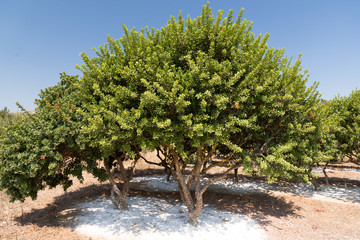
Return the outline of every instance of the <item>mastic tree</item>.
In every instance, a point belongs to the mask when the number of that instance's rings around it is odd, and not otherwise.
[[[326,152],[312,144],[323,130],[319,129],[316,119],[320,99],[316,91],[316,85],[306,88],[307,72],[301,70],[300,58],[292,65],[290,60],[284,57],[284,50],[270,48],[267,44],[268,35],[258,36],[251,32],[252,22],[242,18],[242,10],[234,21],[232,10],[225,19],[221,10],[215,18],[208,4],[203,7],[202,15],[194,19],[184,19],[180,13],[178,19],[171,17],[167,25],[158,30],[146,28],[138,32],[134,28],[130,31],[124,26],[125,35],[118,40],[108,37],[108,43],[96,50],[97,57],[92,58],[82,53],[84,63],[78,67],[84,72],[79,84],[83,101],[82,113],[91,123],[83,129],[90,135],[95,136],[93,144],[107,149],[108,157],[115,149],[137,159],[141,150],[159,150],[159,156],[171,169],[178,184],[181,197],[189,211],[189,218],[194,223],[199,216],[203,205],[203,194],[210,185],[241,165],[248,173],[256,172],[267,175],[270,181],[281,179],[304,180],[309,181],[307,169],[312,162],[311,156],[327,156]],[[213,166],[222,166],[227,168],[223,175],[214,177],[202,183],[201,178]],[[215,156],[223,156],[220,160],[214,161]]]
[[[65,190],[72,185],[71,177],[77,177],[81,182],[83,178],[83,171],[87,171],[103,181],[107,178],[112,186],[111,197],[116,207],[126,209],[128,205],[125,199],[129,189],[129,182],[133,175],[136,161],[127,169],[123,166],[123,161],[127,160],[130,155],[125,152],[121,152],[120,143],[116,142],[110,149],[102,137],[100,129],[92,130],[99,121],[87,117],[90,112],[85,112],[82,106],[89,106],[78,87],[79,77],[61,74],[59,83],[55,86],[42,90],[35,102],[37,108],[34,114],[24,111],[21,118],[12,124],[7,125],[3,135],[0,139],[0,189],[6,189],[12,200],[23,200],[29,196],[35,199],[39,190],[43,190],[46,186],[53,187],[61,184]],[[115,164],[123,184],[122,188],[118,187],[113,175]]]
[[[319,186],[316,180],[318,175],[312,171],[316,168],[314,167],[321,168],[325,177],[326,187],[329,187],[328,176],[326,171],[327,165],[337,159],[339,152],[338,147],[338,142],[335,134],[340,130],[339,125],[340,117],[330,106],[327,100],[321,100],[315,105],[310,113],[314,130],[301,136],[306,141],[303,141],[301,153],[303,154],[297,164],[304,167],[308,176],[317,191]]]
[[[47,186],[54,187],[58,185],[62,185],[66,189],[72,185],[71,175],[83,180],[83,170],[87,170],[103,181],[106,179],[105,171],[98,167],[96,160],[100,158],[97,150],[90,147],[84,137],[80,135],[80,131],[82,124],[82,116],[77,113],[76,108],[79,107],[79,103],[76,99],[77,94],[73,84],[79,79],[77,77],[61,74],[61,80],[56,86],[45,89],[39,95],[40,98],[35,100],[34,104],[38,106],[34,114],[24,111],[19,120],[7,126],[0,138],[0,189],[6,189],[6,192],[11,196],[11,200],[19,200],[23,201],[27,197],[36,198],[38,191],[43,189]]]
[[[347,159],[357,164],[360,164],[360,90],[356,89],[348,96],[339,96],[328,102],[333,112],[337,114],[340,118],[339,129],[336,133],[336,138],[338,142],[339,158],[343,160]]]

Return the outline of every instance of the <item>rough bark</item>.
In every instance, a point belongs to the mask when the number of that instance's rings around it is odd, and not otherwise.
[[[124,194],[122,194],[121,190],[117,187],[116,183],[111,183],[112,186],[111,191],[111,199],[115,206],[119,209],[128,210],[128,204],[126,200],[126,198]]]
[[[312,171],[314,166],[312,163],[309,167],[308,172],[309,173],[307,173],[310,179],[310,180],[314,187],[314,188],[316,192],[319,188],[319,185],[316,180],[316,179],[312,173]]]
[[[234,168],[234,179],[236,184],[238,185],[239,182],[238,169],[237,167],[235,170]]]
[[[123,160],[126,158],[121,157],[121,159],[117,159],[118,167],[120,173],[120,177],[123,182],[122,187],[120,190],[116,182],[113,177],[109,164],[107,160],[105,161],[105,165],[106,171],[109,177],[109,182],[112,187],[111,190],[111,199],[115,206],[119,209],[128,209],[128,203],[126,202],[126,198],[128,194],[129,190],[130,182],[133,177],[135,168],[135,166],[139,158],[138,154],[128,170],[126,170],[123,164]]]
[[[203,207],[203,194],[200,193],[200,191],[195,193],[195,199],[196,203],[195,208],[191,211],[189,211],[189,219],[191,223],[197,225],[198,223],[198,218],[200,217],[201,211]]]
[[[108,161],[106,159],[105,164],[106,171],[109,177],[109,182],[112,187],[111,190],[111,199],[115,206],[119,209],[123,209],[127,210],[128,209],[128,205],[126,201],[126,197],[125,196],[118,187],[117,184],[113,178],[110,169]]]
[[[330,185],[328,180],[328,176],[326,172],[326,168],[327,168],[329,162],[327,162],[324,167],[323,169],[323,173],[325,177],[326,188],[328,188]]]
[[[179,190],[181,198],[184,203],[188,209],[188,213],[189,219],[192,224],[198,224],[198,218],[200,217],[201,211],[203,207],[203,195],[209,186],[213,183],[223,178],[231,171],[238,168],[241,164],[237,164],[231,167],[221,175],[212,178],[202,186],[200,180],[204,169],[210,169],[211,166],[206,167],[205,163],[207,163],[215,150],[216,146],[212,146],[214,147],[206,154],[206,150],[199,148],[197,150],[197,159],[194,167],[191,172],[187,177],[185,181],[184,178],[183,169],[180,164],[179,157],[174,149],[170,149],[172,156],[173,161],[172,168],[173,174],[178,183]],[[194,199],[190,190],[195,184],[195,188]]]
[[[194,209],[194,202],[191,195],[190,188],[186,185],[183,174],[182,173],[179,161],[179,157],[175,151],[173,149],[172,152],[173,162],[174,167],[174,171],[175,177],[178,183],[179,189],[180,194],[182,199],[184,203],[187,207],[190,212]]]

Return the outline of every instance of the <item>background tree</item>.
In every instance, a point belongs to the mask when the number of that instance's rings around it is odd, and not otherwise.
[[[81,115],[77,114],[76,109],[79,106],[76,100],[77,95],[73,86],[74,82],[78,81],[77,77],[61,74],[61,80],[58,85],[42,90],[35,103],[39,106],[34,114],[25,113],[19,120],[7,126],[5,131],[2,135],[0,141],[0,189],[6,189],[6,192],[11,196],[11,200],[19,200],[23,201],[28,196],[35,199],[39,190],[43,189],[47,186],[54,187],[58,185],[62,185],[66,189],[71,186],[72,181],[69,177],[74,176],[81,180],[83,179],[82,172],[86,169],[102,180],[106,179],[105,171],[98,168],[96,160],[100,158],[98,152],[87,146],[79,131],[81,128]]]
[[[304,136],[300,136],[306,140],[303,145],[302,158],[298,164],[299,164],[306,168],[306,173],[317,191],[319,186],[316,180],[317,176],[313,171],[315,167],[321,168],[325,177],[326,187],[329,187],[328,176],[326,170],[329,163],[336,161],[339,151],[337,147],[338,143],[336,138],[336,134],[339,130],[339,123],[340,119],[338,115],[329,105],[328,101],[320,100],[314,107],[310,114],[312,119],[312,123],[315,128],[314,132],[308,133]]]
[[[14,121],[16,120],[18,116],[16,114],[12,113],[10,113],[10,110],[6,107],[5,107],[1,110],[0,111],[0,136],[3,133],[4,129],[9,123]]]
[[[117,208],[127,208],[126,196],[129,189],[129,182],[133,175],[136,161],[126,170],[123,163],[130,156],[123,152],[118,141],[110,148],[103,136],[100,129],[93,129],[99,123],[99,119],[87,118],[90,114],[81,107],[90,105],[81,95],[85,90],[79,91],[78,85],[79,81],[77,77],[61,74],[61,80],[56,86],[48,88],[42,91],[34,103],[38,106],[34,114],[26,112],[19,121],[7,126],[1,139],[0,152],[0,189],[6,189],[12,200],[23,200],[29,196],[36,199],[37,192],[47,186],[54,187],[61,184],[65,190],[72,185],[71,176],[76,176],[81,182],[83,178],[82,173],[86,170],[102,181],[108,178],[112,187],[111,198]],[[119,189],[113,175],[113,168],[115,164],[123,184]],[[101,129],[107,129],[107,126],[101,124]]]
[[[329,105],[334,113],[338,114],[340,118],[340,127],[339,131],[336,131],[336,138],[338,142],[338,147],[337,147],[340,152],[339,157],[343,160],[348,160],[360,165],[360,90],[356,89],[348,96],[343,97],[339,96],[330,101],[329,100]]]

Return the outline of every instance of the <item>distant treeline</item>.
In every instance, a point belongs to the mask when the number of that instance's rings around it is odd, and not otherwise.
[[[9,124],[9,123],[14,121],[14,120],[19,118],[19,114],[15,113],[10,113],[10,110],[6,107],[5,107],[1,110],[0,111],[0,135],[2,132],[4,127]]]

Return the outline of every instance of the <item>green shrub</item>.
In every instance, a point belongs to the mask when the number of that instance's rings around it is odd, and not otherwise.
[[[83,142],[79,133],[82,125],[81,115],[77,114],[76,109],[79,106],[76,100],[76,94],[72,84],[77,81],[77,77],[70,76],[62,74],[59,84],[41,91],[40,98],[35,101],[38,107],[34,114],[26,114],[17,121],[8,125],[0,140],[0,189],[6,189],[12,200],[19,200],[23,201],[28,196],[35,199],[39,190],[43,189],[47,186],[54,187],[61,184],[66,190],[72,183],[70,176],[74,176],[82,180],[82,172],[85,168],[104,181],[106,177],[103,171],[97,167],[96,161],[100,156]]]
[[[340,96],[335,98],[329,103],[334,113],[337,113],[340,119],[340,129],[336,133],[336,138],[338,142],[338,147],[337,147],[340,152],[339,157],[343,160],[347,159],[355,163],[360,164],[360,100],[360,90],[355,89],[349,96],[340,97]]]

